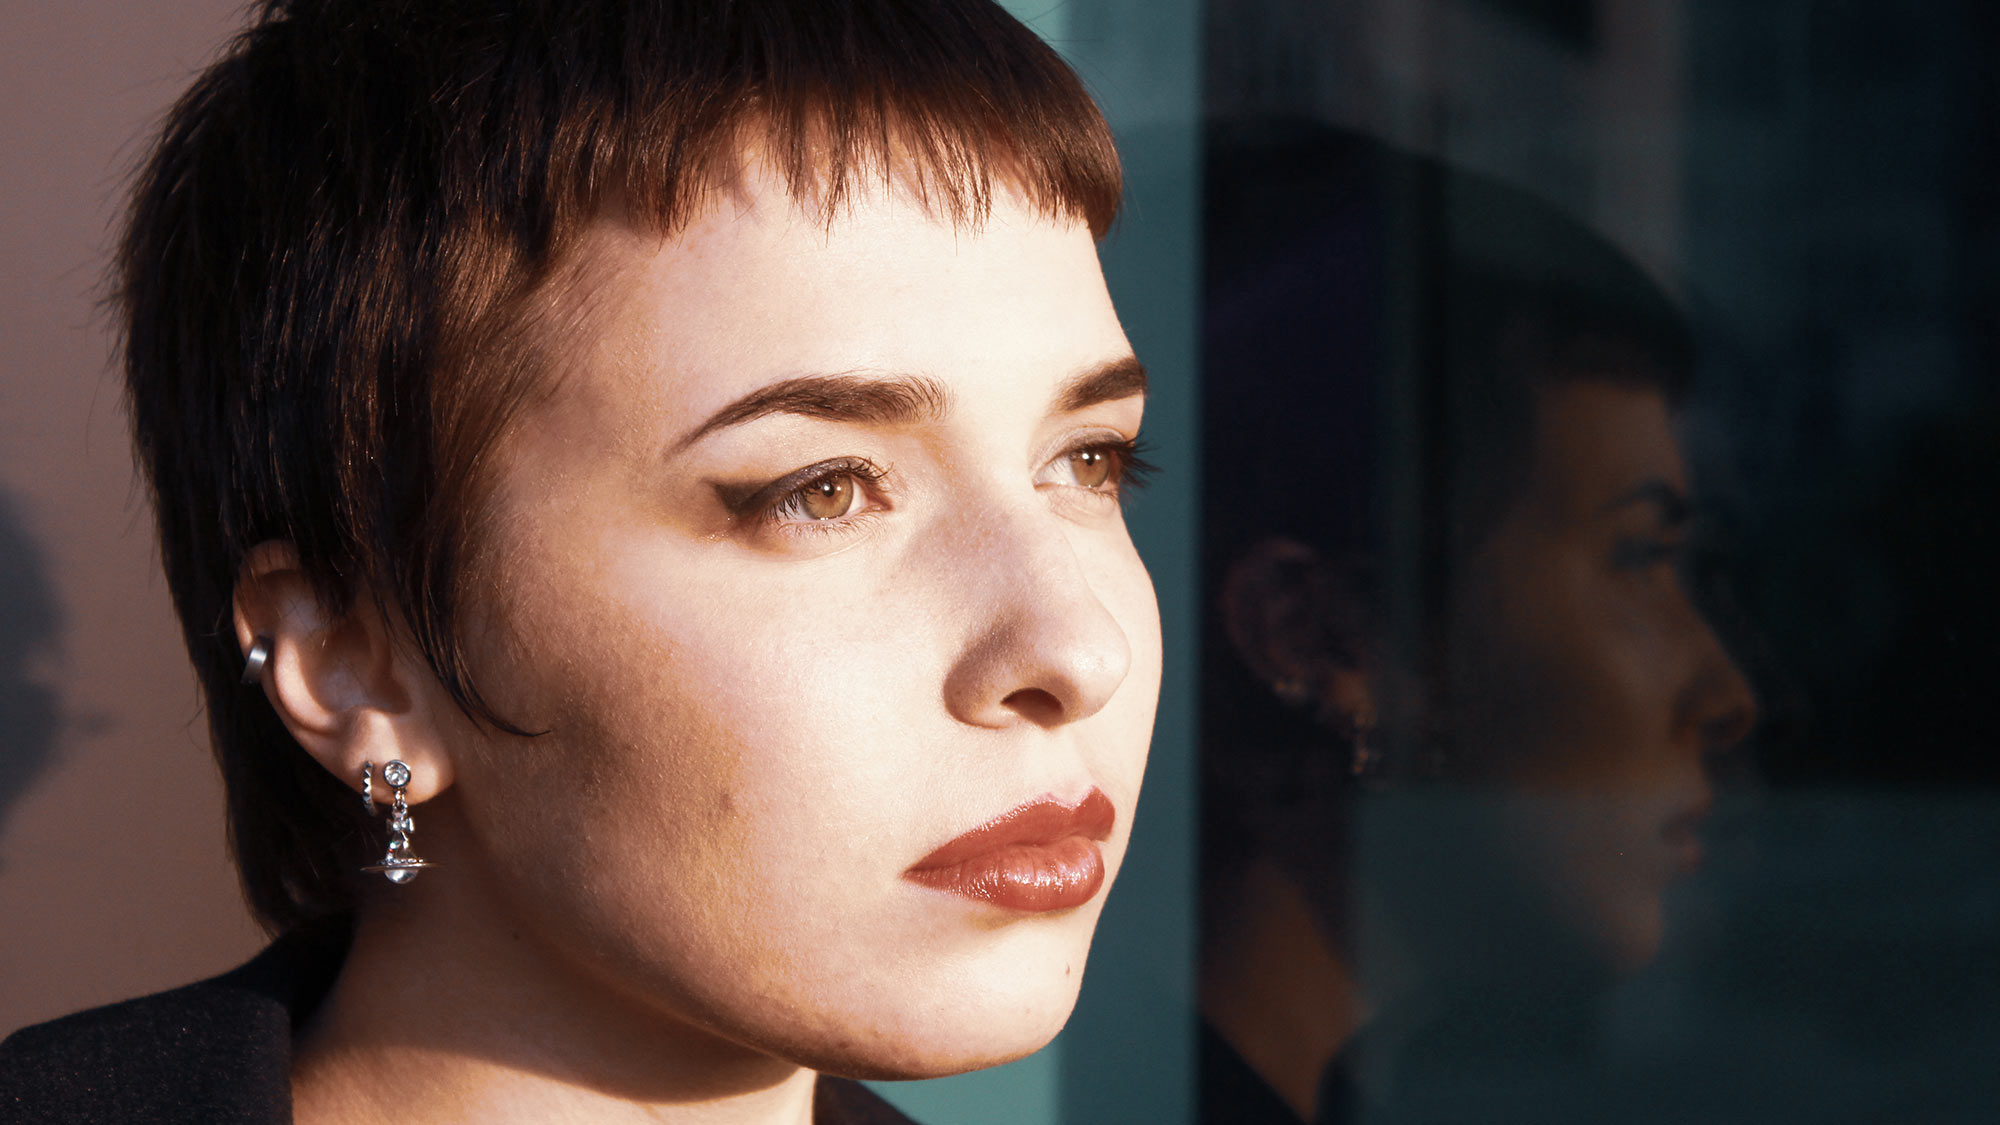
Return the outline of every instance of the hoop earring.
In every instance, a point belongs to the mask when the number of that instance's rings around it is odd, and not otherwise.
[[[393,789],[392,808],[388,824],[390,835],[382,862],[361,868],[365,872],[383,874],[391,883],[406,884],[414,880],[420,869],[435,865],[414,855],[411,850],[411,834],[414,828],[413,818],[409,815],[405,790],[411,778],[410,768],[401,760],[391,760],[382,767],[382,781]],[[372,762],[363,762],[363,797],[372,817],[373,811],[372,776]]]
[[[272,652],[273,642],[270,636],[258,633],[246,654],[244,668],[240,678],[240,683],[245,686],[253,686],[258,684]]]

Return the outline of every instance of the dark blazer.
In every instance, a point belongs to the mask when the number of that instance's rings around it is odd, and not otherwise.
[[[293,1034],[329,990],[347,948],[347,933],[333,930],[289,934],[244,966],[219,977],[159,994],[90,1010],[21,1030],[0,1043],[0,1122],[12,1125],[103,1123],[162,1125],[280,1125],[292,1121],[290,1075]],[[815,1091],[814,1125],[914,1125],[910,1120],[856,1082],[822,1077]]]

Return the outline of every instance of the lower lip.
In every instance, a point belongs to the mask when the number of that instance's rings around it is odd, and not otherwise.
[[[907,877],[919,884],[1011,910],[1040,913],[1082,906],[1095,896],[1104,881],[1104,866],[1098,843],[1082,836],[1072,836],[1049,843],[1009,845],[945,867],[907,871]]]

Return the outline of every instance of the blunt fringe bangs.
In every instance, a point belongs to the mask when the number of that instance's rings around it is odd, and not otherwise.
[[[226,786],[231,844],[251,909],[273,931],[351,912],[368,846],[352,792],[302,752],[260,693],[237,685],[243,661],[232,629],[232,592],[248,550],[266,540],[289,540],[326,609],[337,614],[364,597],[407,626],[412,643],[467,715],[524,734],[478,693],[457,635],[467,562],[476,553],[482,460],[535,381],[521,314],[586,223],[611,204],[667,235],[704,212],[753,153],[786,181],[796,199],[832,221],[858,176],[889,177],[944,221],[978,224],[1001,187],[1102,237],[1116,214],[1122,179],[1107,125],[1077,77],[1049,47],[990,0],[262,0],[242,32],[172,109],[136,180],[114,276],[135,445],[155,501],[163,565],[207,706],[213,744]]]

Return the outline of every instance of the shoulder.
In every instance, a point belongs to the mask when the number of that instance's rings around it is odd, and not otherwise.
[[[287,939],[240,969],[216,978],[158,994],[82,1012],[20,1030],[0,1043],[0,1120],[25,1123],[112,1122],[260,1122],[289,1120],[291,1031],[300,997],[316,983],[297,942]]]
[[[283,1009],[226,986],[221,978],[157,995],[94,1009],[21,1030],[0,1044],[0,1118],[25,1122],[257,1120],[243,1115],[218,1116],[230,1107],[280,1097],[289,1105],[288,1023]]]

